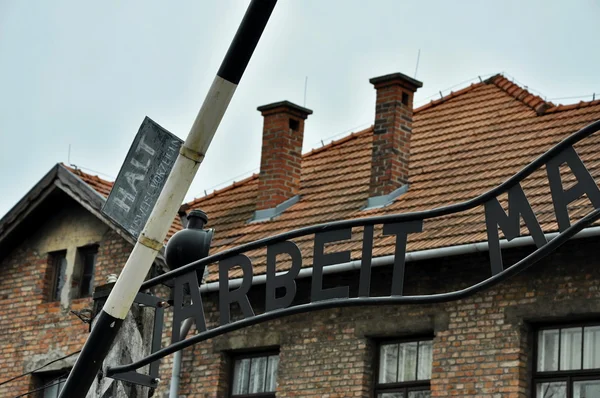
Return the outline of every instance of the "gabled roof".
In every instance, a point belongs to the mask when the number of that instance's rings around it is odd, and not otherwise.
[[[100,194],[103,199],[100,208],[104,203],[104,202],[108,197],[113,186],[113,182],[101,178],[96,175],[92,175],[84,172],[80,169],[69,167],[62,165],[64,167],[95,190],[96,192]],[[173,222],[168,235],[169,237],[183,227],[178,217]],[[131,242],[135,243],[135,240],[117,224],[113,223],[118,228],[126,234]]]
[[[559,141],[590,123],[600,119],[600,101],[584,102],[573,105],[554,105],[511,82],[500,74],[483,82],[474,84],[415,110],[411,144],[409,190],[387,207],[363,211],[368,195],[373,127],[357,132],[302,156],[301,200],[272,221],[249,223],[255,208],[259,179],[256,175],[186,204],[187,209],[200,208],[209,215],[209,226],[216,229],[211,254],[292,229],[324,222],[377,215],[403,213],[440,207],[470,199],[497,186]],[[467,212],[426,221],[423,233],[409,235],[407,251],[416,251],[486,241],[486,235],[483,208],[477,208]],[[522,184],[545,232],[555,232],[557,228],[544,170],[539,170]],[[575,147],[595,178],[600,174],[600,159],[596,157],[600,149],[600,137],[591,136]],[[373,257],[394,254],[394,237],[385,237],[376,229]],[[72,172],[104,196],[108,195],[112,183],[71,168]],[[351,250],[353,259],[360,258],[362,236],[357,232],[351,241],[332,245],[331,250]],[[312,262],[312,239],[296,239],[308,267]],[[588,202],[584,198],[569,207],[574,220],[586,214]],[[261,252],[248,253],[254,257],[255,274],[263,273],[266,266]],[[209,268],[208,282],[216,280],[218,276],[214,265]],[[170,233],[182,227],[176,218]],[[237,277],[240,271],[232,271],[230,277]]]
[[[317,150],[305,154],[302,161],[301,200],[274,220],[262,223],[247,224],[254,209],[258,178],[254,177],[191,203],[191,208],[201,208],[209,214],[210,223],[215,229],[215,252],[285,231],[328,221],[430,209],[468,200],[499,185],[559,141],[588,124],[600,119],[600,100],[566,106],[552,104],[513,83],[501,75],[497,75],[484,82],[478,83],[415,110],[411,144],[409,190],[388,207],[367,211],[362,210],[367,200],[370,171],[372,128],[358,132]],[[426,221],[423,233],[409,235],[407,251],[414,251],[487,241],[483,210],[479,208],[467,212]],[[522,184],[545,232],[558,231],[544,169],[540,170]],[[592,155],[600,153],[600,137],[592,136],[575,147],[595,178],[600,174],[600,159],[594,160]],[[373,256],[383,256],[394,253],[394,237],[383,237],[377,230]],[[360,258],[362,237],[358,232],[352,241],[332,246],[330,250],[352,250],[352,259]],[[569,207],[574,220],[589,212],[587,200],[583,199]],[[311,266],[312,240],[298,241],[306,266]],[[256,273],[264,272],[264,258],[253,262]],[[208,281],[217,280],[216,269],[213,265]],[[241,276],[233,272],[232,277]]]
[[[2,256],[8,253],[11,247],[30,232],[29,228],[35,228],[37,223],[43,220],[52,209],[59,203],[64,200],[64,193],[70,197],[116,231],[126,240],[133,244],[134,240],[100,212],[105,199],[102,195],[106,184],[93,184],[94,177],[85,175],[83,179],[71,169],[61,164],[56,164],[0,221],[0,252]]]
[[[113,183],[85,173],[79,170],[60,163],[54,166],[0,221],[0,260],[7,254],[14,245],[30,233],[29,228],[33,228],[51,212],[65,199],[63,193],[67,195],[93,214],[110,227],[126,241],[133,245],[136,241],[130,234],[103,214],[101,210],[112,187]],[[156,263],[164,269],[167,269],[162,252],[157,256]],[[182,225],[174,222],[171,234],[180,229]]]

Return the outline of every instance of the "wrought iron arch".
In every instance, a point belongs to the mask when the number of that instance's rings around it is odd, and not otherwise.
[[[402,226],[421,223],[425,220],[466,211],[484,205],[488,235],[490,247],[491,273],[490,277],[464,289],[437,294],[403,296],[401,289],[386,297],[345,297],[328,299],[324,297],[310,303],[275,309],[256,315],[247,313],[245,318],[229,322],[228,317],[223,319],[220,326],[199,333],[182,341],[175,341],[168,346],[157,350],[140,361],[107,369],[107,376],[118,378],[122,375],[135,373],[136,369],[152,363],[179,350],[220,335],[271,320],[291,315],[330,308],[392,304],[419,304],[448,302],[464,298],[488,288],[526,269],[555,250],[583,229],[600,219],[600,189],[573,148],[574,144],[600,130],[600,121],[596,121],[568,137],[540,156],[513,176],[495,188],[465,202],[431,210],[339,221],[306,227],[249,243],[210,256],[146,281],[141,288],[141,292],[174,279],[187,282],[196,280],[196,270],[216,262],[225,262],[252,250],[284,243],[296,238],[312,235],[316,237],[347,230],[353,227],[369,227],[380,224]],[[560,233],[548,243],[536,228],[535,215],[528,220],[529,203],[521,195],[520,183],[542,166],[546,166],[553,200],[559,223]],[[509,240],[519,235],[519,227],[514,231],[514,220],[520,221],[520,215],[524,218],[537,247],[535,251],[516,263],[504,269],[501,263],[494,263],[495,250],[492,241],[498,237],[497,226],[501,227]],[[595,209],[572,225],[564,217],[562,207],[586,193]],[[577,177],[577,184],[567,190],[563,189],[557,169],[562,163],[567,163]],[[496,199],[504,193],[509,193],[509,213],[513,212],[513,217],[499,212]],[[224,292],[230,292],[229,280],[220,278]],[[404,271],[404,256],[399,258],[397,250],[395,261]],[[399,238],[401,233],[406,234],[416,229],[406,229],[394,232]],[[315,262],[324,260],[315,256]],[[490,234],[490,229],[495,229],[495,234]],[[178,288],[184,289],[181,282]],[[186,275],[194,277],[186,279]]]

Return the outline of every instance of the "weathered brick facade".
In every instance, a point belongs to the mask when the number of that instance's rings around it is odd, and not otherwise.
[[[291,316],[231,333],[185,350],[181,394],[191,397],[226,397],[230,382],[232,353],[276,347],[280,350],[277,397],[372,397],[375,376],[377,342],[384,338],[426,336],[433,336],[433,370],[431,382],[432,397],[526,398],[531,396],[531,377],[533,332],[541,322],[562,323],[576,319],[598,320],[600,313],[600,271],[593,256],[595,238],[572,241],[544,260],[521,274],[492,288],[457,302],[426,305],[395,305],[333,309]],[[466,287],[489,276],[487,253],[479,255],[463,256],[409,263],[407,270],[407,294],[424,294]],[[389,270],[376,268],[373,276],[372,295],[389,295]],[[357,293],[358,275],[329,276],[325,283],[351,285],[351,296]],[[209,328],[218,322],[216,295],[212,295],[205,305]],[[298,284],[299,294],[298,302],[307,302],[310,291],[309,280],[303,280]],[[510,265],[528,253],[524,248],[505,253],[505,262]],[[254,287],[252,300],[255,311],[259,312],[263,298],[260,287]]]
[[[111,273],[119,273],[132,247],[120,236],[75,202],[65,199],[65,208],[59,209],[33,231],[31,236],[11,251],[0,263],[0,381],[28,372],[51,361],[80,350],[88,335],[88,326],[70,312],[92,308],[92,298],[84,298],[62,301],[51,301],[48,296],[50,277],[49,252],[98,243],[98,253],[94,281],[95,286],[105,283],[106,276]],[[0,397],[14,397],[38,386],[35,376],[28,376],[0,387]],[[75,356],[42,369],[47,372],[71,366]]]
[[[537,323],[550,321],[558,324],[575,319],[598,319],[600,312],[600,271],[593,256],[596,237],[572,241],[529,270],[492,288],[460,301],[433,305],[397,305],[333,309],[291,316],[231,333],[185,350],[180,394],[189,397],[220,397],[228,395],[232,366],[232,353],[278,347],[280,354],[277,397],[372,397],[376,370],[377,342],[384,338],[422,336],[433,336],[433,370],[431,382],[432,397],[531,397],[532,338]],[[103,284],[108,273],[117,273],[128,256],[131,245],[80,208],[70,205],[51,218],[4,259],[0,267],[0,303],[3,309],[0,319],[0,380],[5,380],[80,349],[87,335],[88,327],[68,311],[92,308],[90,298],[72,300],[66,309],[57,301],[48,303],[47,290],[48,255],[42,248],[55,250],[61,239],[70,239],[62,231],[76,218],[80,223],[76,230],[101,231],[95,277],[95,285]],[[424,294],[456,289],[470,285],[487,277],[489,273],[487,253],[407,263],[407,294]],[[35,376],[29,376],[0,387],[0,397],[12,397],[37,387]],[[372,295],[389,295],[391,270],[385,266],[373,270]],[[351,297],[357,294],[358,276],[355,272],[326,276],[324,286],[349,285]],[[218,319],[217,293],[205,294],[205,310],[210,327],[216,326]],[[171,369],[171,357],[161,363],[161,385],[155,397],[167,392]],[[256,285],[251,292],[251,300],[256,313],[263,312],[264,285]],[[298,284],[296,303],[308,302],[310,295],[310,279],[301,279]],[[505,263],[510,264],[524,256],[528,250],[514,249],[505,253]],[[73,363],[66,359],[44,370],[60,369]],[[168,344],[171,324],[168,316],[163,344]],[[48,243],[47,236],[53,236],[58,240]]]

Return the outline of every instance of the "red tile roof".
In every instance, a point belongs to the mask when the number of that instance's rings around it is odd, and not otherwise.
[[[575,105],[557,106],[538,97],[497,74],[485,82],[474,84],[415,110],[411,144],[409,190],[387,207],[366,211],[362,210],[367,201],[370,171],[372,128],[358,132],[303,155],[300,200],[272,221],[248,223],[254,212],[258,177],[254,175],[231,186],[189,203],[189,208],[202,208],[209,216],[209,226],[216,229],[212,253],[296,228],[336,220],[430,209],[463,201],[494,188],[562,139],[590,123],[600,119],[600,101],[584,102]],[[482,241],[487,240],[482,207],[466,212],[425,221],[423,233],[409,235],[408,252]],[[558,230],[544,170],[539,170],[523,182],[522,186],[544,230],[550,232]],[[594,178],[600,176],[600,160],[595,156],[600,149],[600,137],[592,136],[575,146]],[[381,236],[381,231],[376,229],[373,257],[394,254],[394,238]],[[352,250],[352,258],[361,258],[361,233],[357,230],[352,240],[332,245],[332,250]],[[111,183],[75,170],[77,175],[105,196],[109,193]],[[580,218],[591,208],[587,199],[581,199],[568,208],[573,220]],[[312,264],[312,241],[310,237],[296,240],[302,251],[306,267]],[[254,257],[255,274],[265,273],[265,263],[261,252],[248,253]],[[209,281],[217,280],[216,265],[209,267]],[[170,232],[181,227],[177,219]],[[230,277],[237,277],[240,271],[232,271]]]
[[[104,197],[108,197],[114,183],[100,178],[95,175],[91,175],[86,173],[79,169],[62,164],[62,166],[66,168],[94,189]]]

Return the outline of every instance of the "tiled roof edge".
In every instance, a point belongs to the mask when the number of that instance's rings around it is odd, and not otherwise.
[[[582,101],[574,104],[564,105],[559,104],[557,105],[549,101],[547,101],[536,95],[534,95],[526,89],[511,81],[502,75],[498,74],[487,79],[485,83],[494,84],[498,87],[534,110],[539,115],[547,114],[593,106],[600,104],[600,100]]]
[[[302,155],[303,158],[308,157],[326,150],[333,147],[344,143],[360,136],[365,135],[373,130],[373,124],[367,128],[357,132],[352,133],[340,139],[332,141],[332,142],[323,146],[319,148],[314,149]]]
[[[539,96],[533,94],[526,89],[511,81],[501,74],[497,74],[485,80],[484,83],[497,85],[497,87],[533,110],[539,115],[545,114],[547,110],[555,106],[552,102],[545,101],[544,99]]]
[[[443,103],[451,99],[464,94],[486,83],[473,83],[468,86],[464,88],[454,92],[451,91],[450,94],[446,95],[439,99],[430,101],[430,102],[417,108],[412,112],[416,113],[421,112],[434,107]]]
[[[591,106],[600,105],[600,100],[594,100],[592,101],[581,101],[577,103],[573,104],[565,105],[557,105],[550,108],[545,112],[546,114],[577,109]]]
[[[415,109],[414,113],[420,112],[434,107],[466,93],[485,84],[493,84],[503,91],[532,109],[539,115],[547,113],[551,109],[553,109],[557,106],[551,102],[546,101],[540,97],[531,93],[526,89],[511,81],[501,74],[496,74],[480,83],[473,83],[462,89],[446,95],[439,99],[430,101],[430,102]]]
[[[182,205],[188,208],[194,205],[197,201],[208,199],[213,197],[219,194],[240,186],[256,178],[258,178],[258,174],[255,173],[248,177],[218,190],[216,190],[209,194],[200,198],[196,198],[193,200]],[[60,165],[66,169],[80,179],[84,177],[90,180],[94,180],[100,183],[111,187],[114,182],[102,179],[98,176],[87,173],[79,169],[68,166],[61,162]],[[93,189],[97,192],[94,187],[90,187]],[[84,181],[84,183],[88,183]]]
[[[111,187],[114,183],[113,181],[109,181],[101,178],[97,175],[94,175],[83,172],[81,169],[74,168],[70,166],[65,165],[64,163],[60,162],[59,164],[73,174],[79,177],[85,176],[87,178],[95,180],[101,183],[111,185]]]
[[[205,196],[197,198],[187,203],[183,204],[187,206],[192,207],[197,203],[213,197],[217,195],[232,189],[238,187],[251,181],[258,178],[258,173],[253,173],[252,175],[239,181],[235,182],[223,188],[214,191]]]
[[[48,188],[54,184],[58,174],[59,165],[55,165],[15,204],[5,214],[0,217],[0,245],[8,230],[12,229],[11,225],[13,225],[32,203]],[[2,256],[0,253],[0,259]]]

